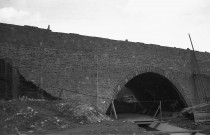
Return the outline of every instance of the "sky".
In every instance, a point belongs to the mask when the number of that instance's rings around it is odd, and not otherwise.
[[[191,47],[190,41],[187,34],[190,33],[194,46],[195,50],[206,52],[204,51],[210,52],[210,0],[0,0],[0,22],[5,23],[21,25],[28,25],[35,26],[46,29],[49,24],[52,31],[56,32],[75,33],[83,35],[100,37],[118,40],[127,40],[133,42],[142,42],[148,44],[155,44],[159,45],[186,49]]]

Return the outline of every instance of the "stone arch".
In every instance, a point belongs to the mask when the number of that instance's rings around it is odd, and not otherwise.
[[[164,70],[160,68],[151,66],[143,66],[145,67],[141,67],[131,72],[127,75],[121,80],[120,80],[118,84],[116,85],[115,86],[113,90],[112,96],[112,100],[114,100],[116,96],[123,86],[130,80],[135,77],[144,73],[148,73],[150,72],[158,74],[164,77],[170,81],[177,89],[178,94],[180,94],[180,96],[184,99],[182,99],[186,105],[186,106],[190,106],[191,103],[188,101],[184,93],[184,89],[181,86],[177,80],[178,79],[177,76],[177,72],[175,72],[171,70]],[[107,102],[106,101],[105,110],[107,110],[111,102],[111,100]]]

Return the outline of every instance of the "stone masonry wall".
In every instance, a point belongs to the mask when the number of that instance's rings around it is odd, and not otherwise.
[[[164,47],[156,45],[113,40],[101,38],[84,36],[76,34],[58,33],[47,30],[29,26],[20,26],[5,24],[0,24],[0,57],[10,62],[14,67],[18,68],[19,72],[28,80],[39,86],[54,96],[58,96],[61,90],[65,90],[65,94],[62,95],[73,100],[79,99],[90,103],[98,107],[100,110],[105,111],[109,105],[111,100],[129,79],[139,74],[146,72],[155,72],[164,76],[170,80],[178,89],[189,105],[193,105],[193,87],[190,60],[190,50],[187,50],[175,48]],[[196,52],[201,69],[202,74],[210,75],[210,54],[206,52],[204,53]]]

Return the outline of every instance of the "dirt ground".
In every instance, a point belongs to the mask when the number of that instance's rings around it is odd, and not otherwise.
[[[111,119],[107,116],[101,113],[96,109],[84,103],[64,101],[62,100],[51,101],[43,100],[19,99],[20,100],[0,101],[0,135],[38,135],[36,134],[45,135],[60,135],[95,134],[133,134],[150,135],[151,133],[133,123],[122,120],[115,120]],[[166,120],[169,124],[184,128],[195,130],[203,130],[204,133],[210,134],[210,125],[205,123],[199,124],[194,123],[194,121],[181,117],[175,117]]]
[[[147,135],[151,135],[144,129],[139,127],[135,124],[127,122],[125,122],[118,120],[114,120],[116,121],[107,122],[109,121],[98,123],[90,124],[78,126],[72,129],[63,130],[61,131],[57,131],[47,132],[48,134],[46,135],[75,135],[80,134],[78,135],[85,134],[98,134],[96,135],[105,134],[113,134],[117,135],[128,134],[134,135],[136,134]]]
[[[145,129],[139,127],[135,124],[127,122],[120,120],[113,120],[106,116],[102,114],[98,111],[92,107],[83,103],[64,101],[57,101],[35,100],[22,99],[18,100],[4,101],[0,102],[0,135],[36,135],[38,134],[43,135],[47,134],[48,135],[58,135],[81,134],[136,134],[149,135]]]

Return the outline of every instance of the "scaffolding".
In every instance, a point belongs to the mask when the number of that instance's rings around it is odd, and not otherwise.
[[[209,97],[207,97],[207,95],[205,87],[203,81],[203,77],[202,79],[200,68],[196,56],[194,48],[190,34],[189,35],[188,33],[191,44],[193,50],[191,52],[191,65],[192,75],[194,83],[194,93],[195,99],[198,99],[195,102],[196,105],[192,107],[189,107],[189,109],[192,109],[194,116],[195,122],[205,122],[210,121],[210,110],[206,109],[209,107],[210,107],[209,101]]]

